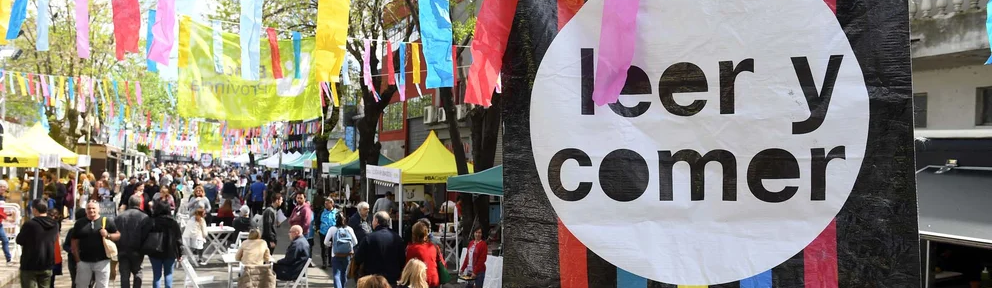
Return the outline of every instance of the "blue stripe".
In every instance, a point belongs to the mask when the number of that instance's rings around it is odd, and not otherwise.
[[[624,270],[620,268],[617,268],[617,288],[647,288],[647,279],[637,275],[631,273]]]
[[[740,288],[772,288],[772,274],[771,270],[769,270],[756,275],[740,281]]]

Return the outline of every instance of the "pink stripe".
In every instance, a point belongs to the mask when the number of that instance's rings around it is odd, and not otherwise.
[[[153,42],[147,58],[160,64],[169,66],[169,55],[173,47],[173,43],[175,40],[175,35],[174,30],[176,18],[175,11],[175,0],[159,0],[156,13],[156,19],[152,28]],[[85,0],[76,0],[79,1],[87,1]]]
[[[140,84],[140,82],[136,81],[135,83],[135,87],[137,103],[140,107],[141,106],[143,101],[142,98],[142,92]]]
[[[836,221],[832,220],[829,225],[825,228],[817,238],[804,249],[804,282],[806,288],[838,288],[838,264],[837,257],[836,226]]]
[[[639,0],[614,0],[604,5],[601,28],[595,85],[592,97],[595,103],[600,106],[617,101],[626,79],[627,71],[631,64],[636,45],[637,14],[639,6]]]
[[[77,31],[76,36],[76,43],[77,53],[80,58],[86,59],[90,59],[89,29],[88,27],[89,23],[89,12],[88,10],[89,0],[75,0],[75,27]]]

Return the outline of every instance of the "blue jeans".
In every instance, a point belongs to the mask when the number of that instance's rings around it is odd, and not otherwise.
[[[477,274],[475,279],[467,284],[466,288],[482,288],[484,285],[485,272],[484,271],[480,274]]]
[[[160,286],[159,282],[163,275],[163,271],[165,276],[164,285],[165,288],[172,288],[173,280],[173,269],[177,259],[160,259],[152,257],[149,257],[152,267],[153,277],[152,288],[159,288]]]
[[[11,262],[12,258],[9,248],[9,239],[7,235],[6,234],[5,230],[1,229],[0,230],[0,242],[2,242],[2,249],[7,262]]]
[[[331,260],[332,273],[332,277],[334,282],[335,288],[344,288],[347,280],[347,272],[350,261],[350,257],[333,257]]]

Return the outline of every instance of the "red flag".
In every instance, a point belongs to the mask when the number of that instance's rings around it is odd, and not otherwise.
[[[35,96],[36,93],[35,92],[34,75],[29,73],[27,75],[28,84],[27,86],[29,91],[28,94],[32,96]]]
[[[394,72],[393,52],[392,45],[391,41],[386,40],[387,47],[386,52],[386,60],[385,64],[387,72],[387,83],[390,85],[394,85],[396,84]]]
[[[116,57],[119,61],[124,59],[125,52],[138,53],[139,49],[138,44],[139,32],[141,25],[140,6],[137,0],[112,0],[114,35],[116,46]]]
[[[510,33],[510,29],[517,5],[517,0],[503,0],[499,1],[483,1],[475,29],[475,35],[471,48],[473,60],[467,78],[467,88],[465,96],[465,103],[487,106],[491,106],[492,93],[496,85],[502,66],[502,60]]]
[[[283,79],[283,73],[281,65],[279,47],[277,41],[277,34],[274,28],[268,27],[266,31],[269,44],[271,57],[273,74],[275,79]]]

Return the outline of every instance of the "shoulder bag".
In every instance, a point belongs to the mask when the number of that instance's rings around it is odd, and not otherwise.
[[[436,252],[437,257],[436,261],[437,271],[438,277],[439,275],[440,284],[445,284],[449,283],[452,279],[451,275],[446,267],[445,262],[441,256],[440,250],[437,245],[434,245]]]
[[[116,244],[112,241],[110,239],[104,238],[103,243],[105,250],[106,255],[110,260],[114,261],[118,261],[118,250]],[[106,223],[107,219],[106,217],[102,217],[102,229],[106,229]]]

